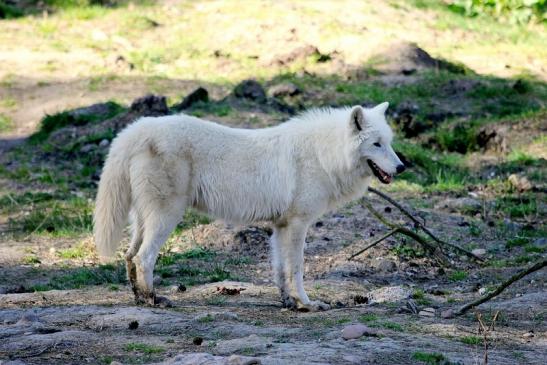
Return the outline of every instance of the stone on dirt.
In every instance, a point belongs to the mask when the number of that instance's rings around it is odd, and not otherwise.
[[[207,103],[209,100],[209,94],[207,90],[203,87],[199,87],[186,96],[180,103],[173,106],[172,108],[177,111],[181,111],[189,108],[198,102],[202,102]]]
[[[266,351],[268,348],[272,347],[272,339],[265,337],[260,337],[255,334],[252,334],[246,337],[245,337],[222,341],[218,341],[216,345],[213,350],[214,353],[220,355],[226,355],[235,353],[244,349],[247,351],[262,352]]]
[[[342,331],[342,338],[346,340],[355,339],[359,338],[363,336],[377,336],[377,332],[373,329],[364,325],[360,324],[352,324],[354,325],[349,325],[345,327]]]
[[[418,315],[420,316],[427,317],[434,317],[435,315],[435,309],[433,308],[424,308],[423,310],[419,311]]]
[[[386,259],[382,259],[377,262],[376,267],[377,270],[383,273],[389,273],[393,272],[397,270],[397,266],[396,263],[391,260]]]
[[[301,91],[297,86],[292,83],[288,82],[284,82],[284,83],[277,84],[272,86],[268,89],[268,95],[271,97],[278,97],[293,96],[297,95],[301,93]]]
[[[520,176],[516,174],[511,174],[508,178],[509,183],[516,189],[520,192],[522,192],[530,190],[534,187],[533,186],[532,184],[526,176]]]
[[[441,201],[435,204],[435,209],[445,209],[451,212],[458,212],[463,211],[471,213],[476,213],[480,212],[482,208],[482,203],[478,200],[473,198],[465,197],[460,198],[448,198]]]
[[[474,249],[470,252],[473,252],[471,253],[477,256],[482,257],[486,255],[486,250],[481,248],[477,248],[479,249]]]
[[[388,287],[383,287],[369,292],[368,296],[370,303],[383,303],[398,302],[409,298],[411,293],[409,289],[401,286],[390,286]]]
[[[387,50],[373,58],[379,62],[375,67],[378,71],[389,73],[399,73],[405,75],[411,75],[417,71],[425,69],[445,69],[453,71],[457,71],[458,67],[446,61],[434,58],[427,52],[414,43],[406,42],[399,42],[388,45]]]
[[[508,152],[508,144],[507,140],[508,134],[508,127],[504,125],[496,124],[487,124],[479,129],[477,136],[477,145],[483,150],[490,150],[500,152]]]
[[[255,101],[259,103],[264,103],[266,100],[266,94],[261,84],[254,80],[248,79],[250,80],[245,80],[238,84],[234,89],[234,95],[239,98],[243,98],[248,99]]]
[[[206,353],[182,353],[174,357],[166,360],[160,363],[150,364],[153,365],[258,365],[262,363],[259,358],[237,355],[232,355],[228,357],[220,356],[216,356]]]

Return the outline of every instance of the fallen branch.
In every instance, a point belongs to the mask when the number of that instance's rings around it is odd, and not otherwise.
[[[401,211],[405,215],[414,222],[416,228],[420,229],[424,232],[436,242],[440,245],[448,246],[456,250],[461,252],[469,257],[481,262],[484,262],[484,259],[463,248],[459,246],[445,241],[440,239],[433,234],[430,230],[411,213],[401,205],[386,194],[371,187],[368,187],[368,191],[369,191],[379,196],[390,203]]]
[[[348,260],[351,260],[355,257],[361,254],[367,250],[375,246],[392,235],[398,232],[399,232],[399,228],[395,228],[383,236],[361,250],[355,253],[348,258]]]
[[[437,248],[429,243],[428,243],[426,238],[415,232],[407,228],[389,221],[380,213],[375,209],[369,201],[363,200],[362,203],[373,215],[385,225],[393,230],[392,233],[399,233],[407,236],[411,238],[420,244],[427,251],[433,253],[440,262],[444,264],[441,256],[437,254]],[[383,237],[382,240],[386,238],[388,237]],[[353,255],[354,258],[357,255]]]
[[[526,269],[519,272],[511,277],[500,285],[492,292],[474,301],[463,306],[453,314],[456,316],[462,315],[470,309],[479,305],[493,298],[498,295],[510,285],[515,282],[521,279],[525,276],[541,269],[547,265],[547,259],[543,259],[530,266]]]

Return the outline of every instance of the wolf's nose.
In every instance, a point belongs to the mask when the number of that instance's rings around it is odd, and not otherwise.
[[[404,165],[401,164],[397,166],[396,169],[397,173],[401,173],[405,171],[405,169],[406,169]]]

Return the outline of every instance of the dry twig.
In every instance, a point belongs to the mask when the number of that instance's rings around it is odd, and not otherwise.
[[[498,295],[510,285],[516,281],[520,280],[525,276],[541,269],[547,265],[547,259],[543,259],[535,263],[524,270],[521,271],[511,277],[500,285],[492,292],[488,294],[483,296],[476,300],[463,306],[458,310],[453,314],[457,316],[464,314],[470,309],[479,305],[489,300]]]
[[[369,191],[379,196],[390,203],[401,211],[405,215],[411,220],[413,221],[416,228],[420,229],[424,232],[436,242],[440,245],[443,245],[448,246],[468,256],[469,257],[481,262],[484,262],[484,260],[471,252],[459,246],[445,241],[440,239],[433,234],[430,230],[411,213],[401,205],[386,194],[371,187],[368,187],[368,191]],[[439,247],[442,252],[442,247],[440,246]]]

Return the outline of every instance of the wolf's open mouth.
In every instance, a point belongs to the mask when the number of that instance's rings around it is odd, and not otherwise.
[[[381,182],[385,184],[389,184],[392,180],[392,176],[384,171],[370,159],[367,160],[367,161],[370,167],[374,174]]]

